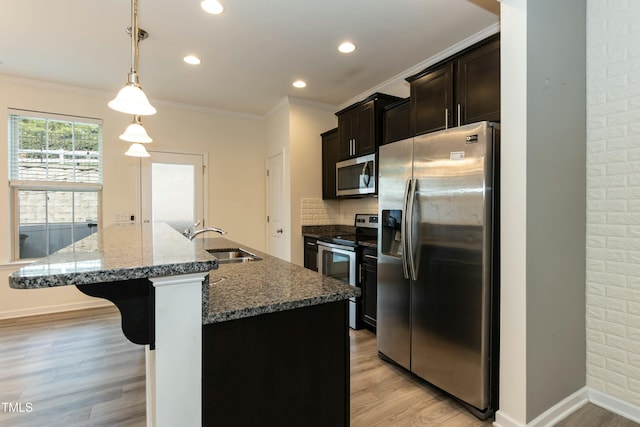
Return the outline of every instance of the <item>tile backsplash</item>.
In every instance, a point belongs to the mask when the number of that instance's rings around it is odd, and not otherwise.
[[[372,198],[353,199],[335,200],[324,200],[320,198],[301,198],[301,225],[329,225],[333,224],[342,225],[354,225],[354,218],[356,213],[377,213],[378,207],[378,198]]]

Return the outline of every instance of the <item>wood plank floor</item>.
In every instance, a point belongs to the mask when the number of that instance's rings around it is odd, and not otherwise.
[[[0,427],[70,426],[122,426],[145,427],[144,347],[129,343],[121,333],[119,313],[114,307],[83,311],[0,321]],[[350,332],[351,360],[351,427],[388,426],[442,426],[451,427],[491,426],[491,421],[479,421],[459,404],[403,370],[378,358],[374,335],[366,330]],[[588,426],[635,427],[639,425],[592,405],[588,405],[557,426],[566,427]],[[1,402],[16,404],[21,402],[23,411],[27,410],[26,403],[32,403],[32,412],[13,412]]]
[[[116,308],[108,308],[0,321],[0,402],[22,403],[25,411],[27,402],[32,404],[32,412],[11,412],[0,406],[0,426],[22,427],[51,426],[146,426],[144,348],[126,340],[121,331],[119,314]]]
[[[572,414],[561,422],[557,423],[555,427],[599,427],[603,426],[612,427],[638,427],[640,424],[634,422],[617,415],[595,405],[590,403],[589,403],[578,411]]]

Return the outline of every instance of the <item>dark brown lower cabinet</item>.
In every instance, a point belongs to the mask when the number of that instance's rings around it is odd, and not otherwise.
[[[304,267],[317,272],[318,270],[317,258],[318,252],[317,243],[317,239],[315,238],[304,236]]]
[[[369,329],[375,332],[377,323],[377,249],[369,248],[365,248],[362,253],[362,258],[360,266],[361,282],[360,286],[362,290],[362,317],[365,324]]]
[[[319,426],[349,426],[349,346],[347,300],[267,314],[203,326],[202,395],[203,426]]]

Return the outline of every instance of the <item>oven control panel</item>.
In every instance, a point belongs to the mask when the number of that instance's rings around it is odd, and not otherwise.
[[[376,228],[378,227],[378,214],[356,214],[355,219],[355,227]]]

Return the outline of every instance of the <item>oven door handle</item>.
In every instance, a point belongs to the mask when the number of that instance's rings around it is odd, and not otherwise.
[[[346,249],[339,247],[335,247],[338,246],[324,242],[318,242],[318,254],[317,256],[318,272],[323,275],[328,275],[325,270],[324,253],[329,252],[340,254],[349,257],[349,280],[348,284],[355,286],[357,281],[356,272],[356,255],[354,250]]]
[[[330,249],[340,253],[345,253],[355,252],[355,248],[352,248],[347,246],[330,243],[322,241],[318,241],[317,243],[318,247],[323,246]]]

